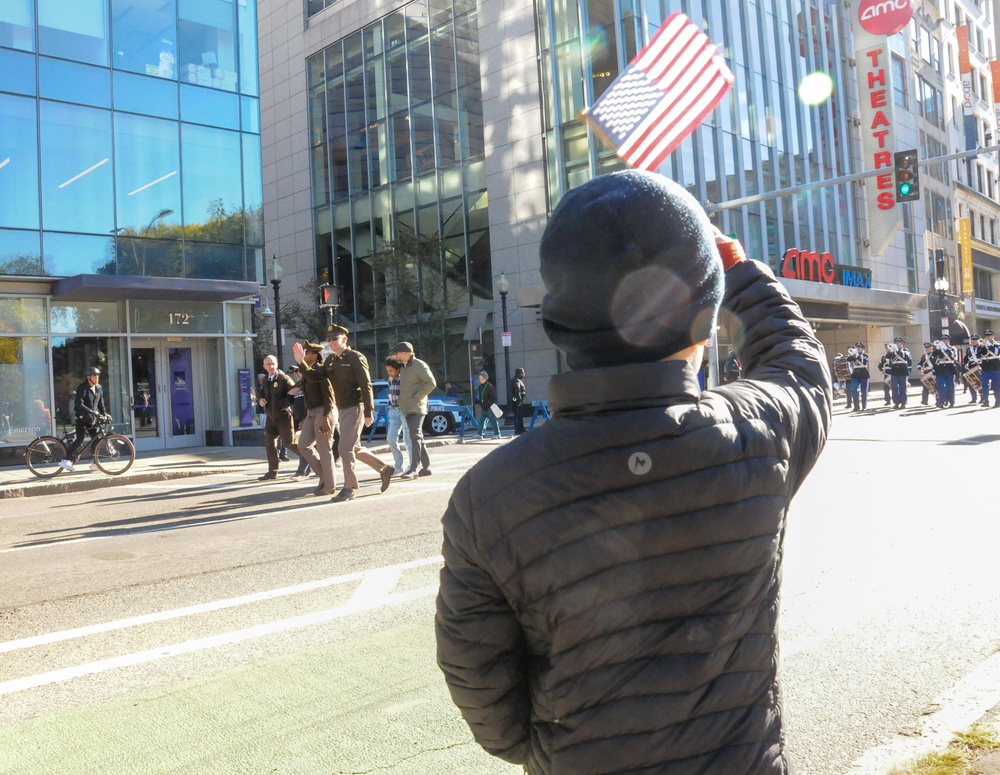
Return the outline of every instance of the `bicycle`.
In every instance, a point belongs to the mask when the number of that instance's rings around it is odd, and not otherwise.
[[[101,471],[110,476],[120,475],[129,470],[135,460],[135,449],[131,440],[122,434],[110,432],[111,418],[109,417],[99,426],[97,435],[90,441],[93,452],[93,463]],[[64,433],[61,437],[46,435],[38,437],[29,444],[25,452],[25,461],[31,473],[38,477],[45,478],[56,476],[64,470],[58,463],[66,458],[68,449],[76,436],[75,430]]]

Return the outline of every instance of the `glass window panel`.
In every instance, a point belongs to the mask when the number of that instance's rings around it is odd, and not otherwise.
[[[243,96],[241,99],[241,127],[244,132],[249,132],[257,134],[261,133],[259,100],[252,97]]]
[[[254,95],[259,95],[258,72],[257,25],[257,5],[256,1],[240,0],[237,9],[238,16],[240,76],[240,91],[245,94]]]
[[[219,303],[178,300],[174,301],[145,301],[141,304],[132,304],[130,308],[131,329],[132,333],[161,333],[175,331],[186,334],[205,333],[223,333],[223,304]]]
[[[174,119],[178,119],[178,87],[177,83],[130,73],[115,71],[113,75],[114,83],[114,106],[116,110]]]
[[[165,120],[121,113],[115,119],[115,140],[117,195],[117,222],[120,234],[133,237],[163,236],[181,223],[181,206],[179,144],[176,124]]]
[[[57,334],[98,333],[118,333],[124,330],[124,302],[53,302],[51,310],[51,332]]]
[[[111,153],[111,112],[93,108],[41,101],[41,152],[43,226],[47,229],[108,234],[114,227],[114,210]]]
[[[0,94],[0,227],[26,228],[39,229],[38,173],[36,101],[32,98]]]
[[[28,51],[34,51],[34,8],[33,0],[5,0],[0,5],[0,46]]]
[[[36,94],[35,73],[35,58],[29,54],[0,48],[0,91],[4,91],[30,95]]]
[[[181,118],[183,121],[231,129],[240,129],[240,114],[239,97],[235,94],[220,93],[219,91],[181,83],[180,88]]]
[[[242,210],[242,172],[240,135],[235,132],[186,124],[181,124],[182,150],[182,186],[185,228],[184,235],[186,239],[213,241],[239,244],[243,243]]]
[[[429,8],[429,25],[433,28],[446,23],[452,18],[452,0],[429,0],[428,4]]]
[[[52,433],[54,429],[52,411],[48,404],[50,392],[49,377],[48,340],[43,337],[5,337],[0,337],[0,382],[4,392],[5,412],[9,426],[4,429],[4,444],[26,444],[39,435]]]
[[[237,84],[236,36],[235,31],[236,24],[235,5],[231,0],[180,0],[178,4],[179,13],[178,58],[180,81],[188,83],[236,92]]]
[[[230,303],[225,305],[226,324],[228,333],[245,334],[251,333],[252,325],[252,314],[253,306],[249,304]]]
[[[259,136],[253,135],[242,135],[243,147],[244,205],[245,240],[248,245],[264,245],[264,238],[263,189],[261,159],[261,141]]]
[[[0,296],[0,321],[3,321],[3,333],[45,333],[47,329],[46,324],[45,299],[39,298],[4,296]]]
[[[59,276],[71,276],[79,274],[115,274],[115,248],[113,236],[97,236],[43,232],[43,258],[45,274]]]
[[[393,152],[393,179],[398,180],[409,178],[412,174],[413,169],[410,151],[410,123],[408,114],[400,112],[390,117],[392,137]]]
[[[405,31],[403,27],[403,16],[400,11],[389,16],[385,21],[386,49],[385,61],[386,65],[387,97],[389,112],[407,109],[409,104],[405,52]]]
[[[477,17],[475,11],[455,19],[455,43],[457,58],[458,82],[460,86],[471,84],[480,84],[480,61]]]
[[[176,58],[176,0],[112,0],[112,31],[114,51],[113,64],[115,68],[167,79],[177,79]]]
[[[89,366],[98,366],[102,372],[100,381],[103,388],[109,412],[115,418],[130,418],[127,397],[131,394],[126,386],[127,368],[125,358],[125,339],[117,337],[88,336],[52,337],[52,366],[54,383],[55,405],[54,418],[58,424],[74,427],[73,406],[76,387],[81,383],[83,370]],[[129,431],[117,425],[116,430]]]
[[[307,16],[311,16],[321,11],[325,8],[325,4],[324,0],[308,0],[307,5]]]
[[[247,280],[244,265],[244,255],[242,246],[229,244],[197,243],[187,243],[185,247],[185,265],[184,276],[190,278],[232,280]]]
[[[96,67],[84,64],[39,57],[39,80],[40,92],[47,98],[107,108],[111,107],[110,71],[106,68]]]
[[[459,92],[459,120],[461,125],[462,159],[479,156],[485,152],[484,128],[481,86],[478,82],[461,88]]]
[[[0,275],[23,275],[36,276],[44,274],[40,248],[40,234],[36,231],[21,231],[0,229]]]
[[[435,170],[435,149],[434,124],[430,114],[429,105],[426,105],[412,113],[410,124],[414,142],[414,158],[417,174]]]
[[[104,66],[108,66],[108,0],[38,0],[38,37],[40,53]]]

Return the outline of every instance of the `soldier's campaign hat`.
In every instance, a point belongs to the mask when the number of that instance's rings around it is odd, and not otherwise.
[[[348,329],[342,326],[335,324],[330,324],[326,326],[326,335],[328,341],[340,336],[345,336],[349,335]]]
[[[304,351],[316,354],[321,354],[325,345],[312,343],[304,339],[303,346]]]
[[[994,331],[989,329],[984,332],[984,336],[994,336],[996,335]]]
[[[897,342],[904,343],[904,345],[906,341],[903,337],[899,336],[898,336],[893,339],[893,342]]]

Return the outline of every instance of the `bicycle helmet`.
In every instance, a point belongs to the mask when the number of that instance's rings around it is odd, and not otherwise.
[[[99,368],[95,367],[89,367],[85,369],[84,374],[85,377],[89,376],[94,375],[100,376],[101,372]]]

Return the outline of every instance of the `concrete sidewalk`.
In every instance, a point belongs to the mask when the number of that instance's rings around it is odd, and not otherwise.
[[[29,471],[26,465],[0,468],[0,499],[35,496],[100,489],[128,483],[138,483],[213,474],[238,472],[258,477],[267,471],[264,447],[256,447],[201,447],[151,452],[138,452],[133,466],[123,475],[111,477],[99,471],[63,472],[49,479],[38,478]],[[390,463],[392,459],[386,442],[374,440],[362,446]],[[297,468],[298,458],[290,454],[290,461],[281,463],[279,476],[290,476]],[[425,440],[429,448],[458,442],[457,435]],[[81,457],[81,463],[86,464],[86,459]]]

